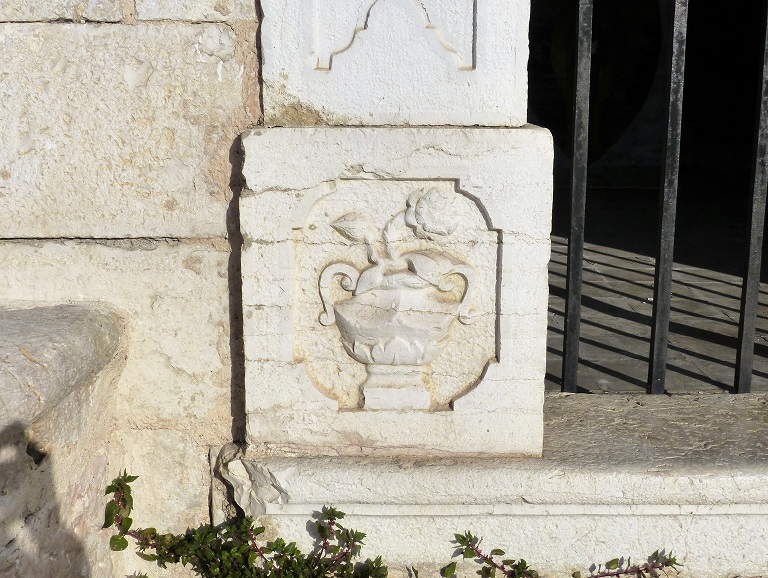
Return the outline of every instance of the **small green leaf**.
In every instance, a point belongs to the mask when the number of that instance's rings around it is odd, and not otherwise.
[[[451,578],[455,574],[456,568],[456,562],[454,561],[444,567],[440,570],[440,575],[444,578]]]
[[[495,549],[491,550],[491,555],[496,556],[503,556],[505,553],[505,551],[497,548],[498,549]]]
[[[128,532],[132,524],[132,519],[127,516],[123,518],[122,519],[120,527],[121,531],[124,533]]]
[[[127,483],[131,483],[135,481],[140,477],[138,476],[126,476],[123,480]]]
[[[466,547],[463,551],[463,558],[467,559],[475,557],[475,553],[470,547]]]
[[[157,560],[157,556],[153,554],[149,554],[142,552],[137,552],[136,554],[144,560],[152,562]]]
[[[616,558],[605,563],[605,565],[606,569],[611,570],[615,570],[618,568],[619,564],[619,560],[620,559]]]
[[[107,503],[105,510],[105,520],[103,528],[107,528],[111,527],[114,523],[116,514],[118,509],[117,503],[113,499]]]
[[[108,495],[114,493],[118,491],[119,487],[114,481],[113,483],[107,486],[105,490],[105,495]]]
[[[125,550],[128,546],[128,542],[126,538],[122,535],[115,535],[110,538],[110,543],[109,543],[111,551],[120,551]]]
[[[581,572],[577,571],[572,573],[572,578],[582,578]]]

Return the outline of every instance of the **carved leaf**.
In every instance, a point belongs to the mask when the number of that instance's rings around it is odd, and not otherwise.
[[[397,214],[387,222],[382,232],[382,238],[387,256],[391,259],[395,259],[395,242],[399,233],[398,225],[402,223],[405,212],[401,212]]]
[[[344,237],[355,242],[369,242],[376,235],[376,231],[365,216],[359,213],[351,212],[340,217],[331,224],[332,228]]]
[[[421,278],[436,287],[440,286],[441,279],[452,272],[454,265],[450,259],[443,255],[435,253],[426,254],[424,253],[411,253],[404,256],[409,265],[409,269]]]

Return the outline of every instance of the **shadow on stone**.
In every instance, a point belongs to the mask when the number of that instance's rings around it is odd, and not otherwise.
[[[60,515],[60,506],[55,496],[51,459],[28,436],[22,423],[17,421],[0,429],[0,576],[7,578],[27,578],[35,576],[51,578],[90,578],[91,570],[83,544],[71,530],[63,525]]]
[[[240,229],[239,199],[245,183],[242,171],[244,158],[241,146],[241,139],[238,135],[228,152],[231,166],[230,186],[232,196],[227,213],[227,222],[228,240],[231,248],[228,267],[230,326],[231,388],[232,439],[236,442],[243,442],[245,438],[246,423],[245,400],[245,365],[243,335],[243,320],[241,258],[243,239]]]

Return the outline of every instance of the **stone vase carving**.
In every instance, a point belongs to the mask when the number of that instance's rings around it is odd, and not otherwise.
[[[473,322],[470,310],[474,285],[474,272],[468,265],[434,249],[420,251],[400,252],[404,233],[439,243],[447,241],[458,225],[461,216],[450,211],[451,203],[444,193],[433,189],[424,194],[417,192],[408,199],[406,210],[395,215],[380,234],[359,213],[347,213],[332,223],[334,230],[349,240],[366,245],[370,266],[361,271],[344,262],[334,262],[324,268],[319,279],[319,290],[324,309],[319,319],[322,325],[337,325],[345,351],[354,359],[366,366],[367,377],[362,386],[363,408],[368,409],[428,409],[432,403],[425,387],[427,366],[441,353],[454,321],[466,324]],[[340,288],[352,295],[335,303],[332,295],[334,280],[340,277]]]

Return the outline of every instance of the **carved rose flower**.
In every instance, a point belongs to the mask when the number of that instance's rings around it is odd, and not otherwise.
[[[422,195],[420,191],[412,194],[407,201],[407,208],[405,216],[406,223],[411,227],[417,237],[424,239],[435,240],[440,237],[446,237],[455,231],[462,217],[462,212],[461,198],[456,193],[431,189]]]

